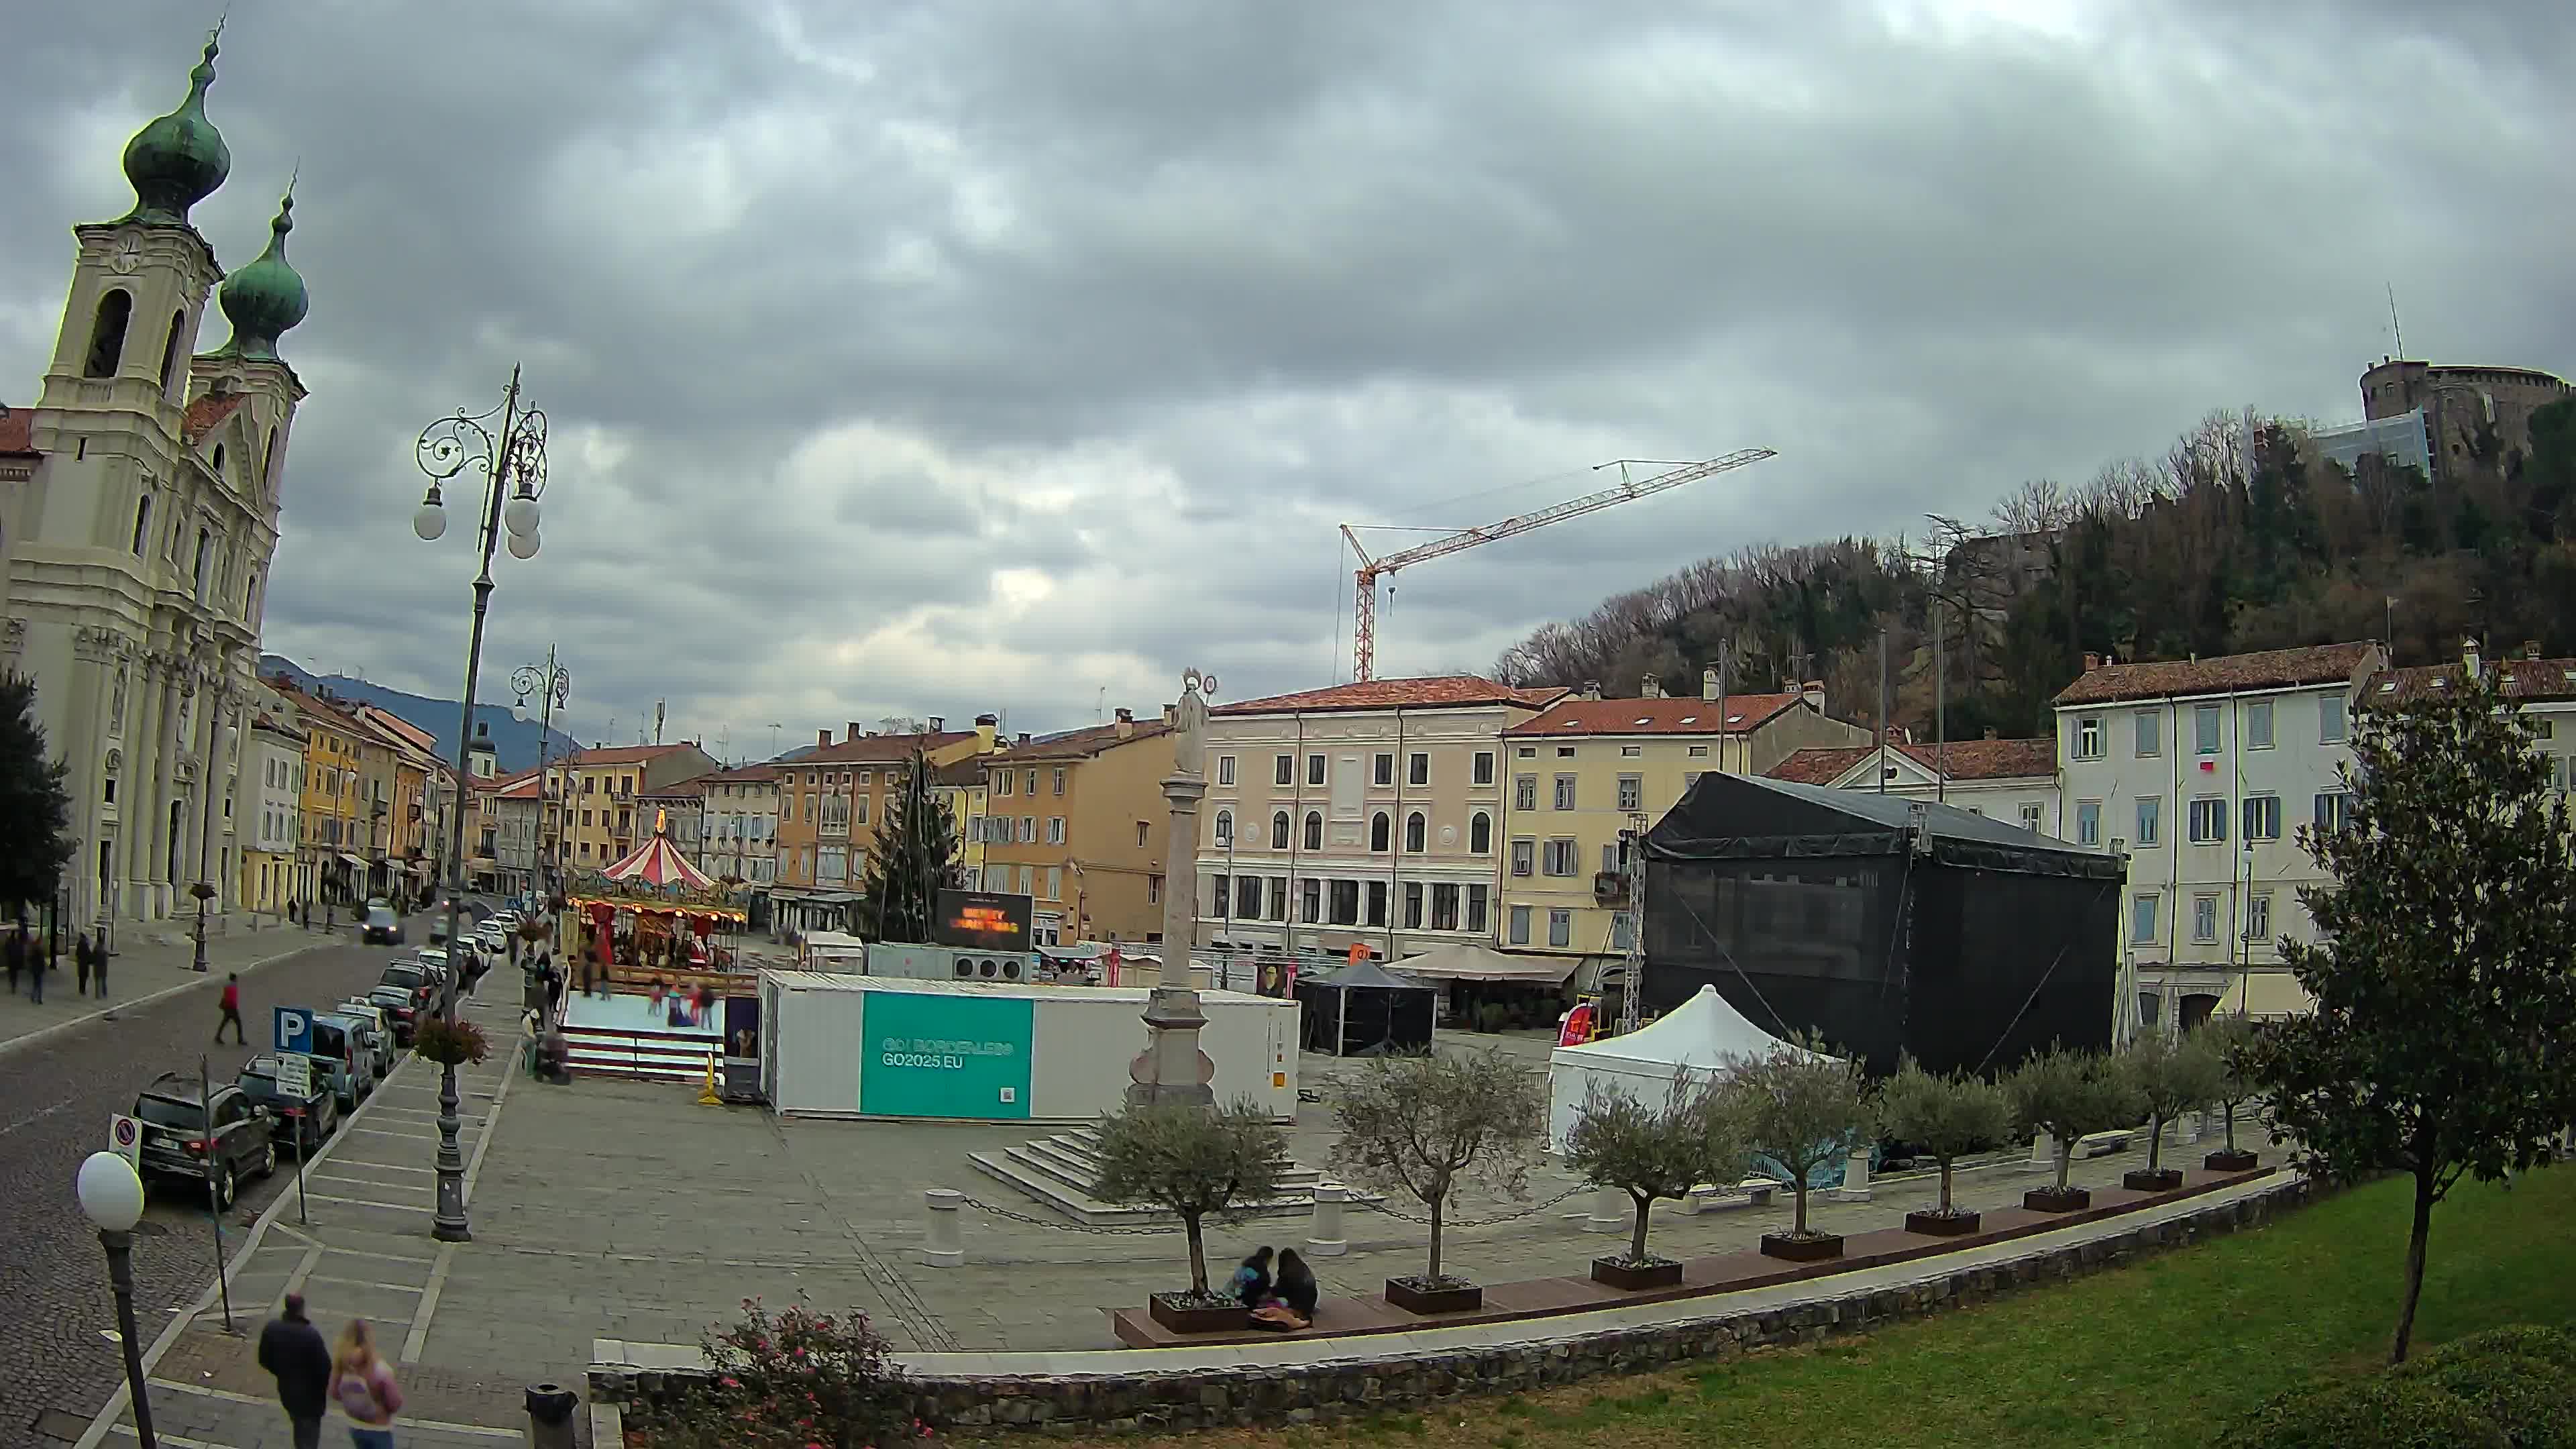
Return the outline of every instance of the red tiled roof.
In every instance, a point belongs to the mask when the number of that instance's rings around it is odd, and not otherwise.
[[[2054,776],[2055,770],[2055,740],[2049,739],[1980,740],[1954,741],[1944,746],[1916,743],[1897,743],[1890,747],[1935,774],[1945,770],[1951,782]],[[1872,746],[1801,748],[1765,773],[1770,778],[1816,785],[1829,785],[1875,752]]]
[[[181,428],[184,442],[194,445],[236,412],[250,399],[246,393],[207,393],[189,403],[183,414]]]
[[[771,761],[730,770],[714,772],[698,777],[695,782],[708,785],[738,783],[768,784],[775,781],[777,765]]]
[[[32,443],[32,427],[35,415],[31,409],[0,407],[0,455],[38,455]]]
[[[2576,700],[2576,659],[2558,658],[2485,660],[2481,671],[2499,683],[2501,693],[2508,699],[2551,701]],[[2375,675],[2362,694],[2364,706],[2398,703],[2453,687],[2465,676],[2463,663],[2385,670]]]
[[[1360,681],[1326,688],[1228,703],[1210,710],[1220,716],[1515,704],[1539,708],[1567,694],[1563,687],[1514,688],[1472,674]]]
[[[906,760],[917,750],[925,752],[945,748],[977,738],[973,731],[947,731],[937,733],[864,735],[827,746],[820,746],[794,760],[778,762],[777,770],[847,762],[870,763]]]
[[[2108,664],[2088,671],[2056,696],[2053,703],[2064,706],[2323,684],[2351,678],[2378,650],[2376,643],[2358,642],[2274,650],[2196,660]]]
[[[1122,737],[1114,723],[1070,731],[1035,740],[1026,745],[1017,745],[983,758],[1004,764],[1041,761],[1087,759],[1114,747],[1168,734],[1172,727],[1159,719],[1133,722],[1129,733]]]
[[[532,768],[513,775],[478,781],[477,788],[497,798],[534,800],[540,798],[539,770]]]
[[[977,756],[938,767],[933,774],[933,784],[951,787],[974,787],[986,783],[984,756]]]
[[[666,744],[594,748],[578,751],[559,763],[584,767],[617,765],[647,762],[688,747],[680,744]]]
[[[1588,700],[1567,698],[1548,705],[1540,714],[1502,731],[1508,736],[1549,736],[1741,733],[1756,729],[1778,714],[1798,705],[1803,697],[1797,694],[1728,695],[1721,720],[1719,703],[1695,697],[1676,697]]]

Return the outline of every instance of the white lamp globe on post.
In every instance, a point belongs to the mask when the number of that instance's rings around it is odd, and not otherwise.
[[[506,547],[512,557],[523,561],[535,557],[540,548],[540,536],[535,530],[523,533],[514,532],[509,535]]]
[[[414,515],[413,525],[416,536],[423,541],[435,541],[443,535],[447,524],[439,488],[433,483]]]
[[[101,1151],[91,1154],[76,1171],[75,1194],[85,1216],[98,1231],[108,1259],[136,1437],[144,1449],[156,1449],[134,1309],[130,1252],[132,1233],[144,1211],[144,1188],[133,1166],[115,1152]]]
[[[513,535],[535,535],[540,525],[540,506],[535,496],[524,488],[503,506],[503,520],[506,530]]]

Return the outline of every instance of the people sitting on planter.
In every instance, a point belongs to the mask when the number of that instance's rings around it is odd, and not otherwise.
[[[1228,1292],[1247,1308],[1258,1310],[1270,1300],[1272,1286],[1271,1264],[1274,1254],[1273,1247],[1263,1246],[1243,1260],[1233,1274],[1228,1285]]]
[[[1293,1249],[1279,1251],[1274,1297],[1254,1310],[1252,1320],[1255,1327],[1277,1331],[1297,1331],[1311,1327],[1319,1299],[1319,1286],[1311,1270]]]

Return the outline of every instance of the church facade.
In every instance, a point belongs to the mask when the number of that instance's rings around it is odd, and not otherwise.
[[[306,289],[285,257],[293,195],[280,202],[265,252],[227,276],[188,212],[226,180],[230,153],[205,111],[218,45],[210,38],[181,106],[138,131],[122,155],[136,205],[117,220],[75,226],[76,253],[57,344],[35,405],[0,413],[0,664],[34,678],[48,743],[67,763],[77,850],[60,890],[67,923],[117,925],[195,916],[197,882],[213,888],[212,913],[236,908],[245,850],[256,846],[256,673],[265,589],[276,542],[289,435],[304,389],[277,343],[307,313]],[[224,313],[229,339],[200,353],[210,300]]]

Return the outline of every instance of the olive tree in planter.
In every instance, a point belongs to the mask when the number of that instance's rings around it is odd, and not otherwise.
[[[1728,1182],[1743,1175],[1750,1156],[1739,1095],[1731,1094],[1714,1074],[1678,1071],[1661,1106],[1649,1106],[1626,1092],[1593,1082],[1565,1139],[1566,1164],[1594,1184],[1624,1190],[1634,1202],[1633,1231],[1627,1255],[1605,1255],[1592,1261],[1593,1280],[1631,1291],[1679,1284],[1682,1262],[1647,1253],[1650,1208],[1656,1200],[1685,1198],[1700,1182]]]
[[[2164,1125],[2216,1099],[2222,1087],[2225,1069],[2209,1045],[2197,1035],[2180,1035],[2147,1030],[2122,1051],[2119,1064],[2150,1121],[2147,1166],[2124,1173],[2123,1186],[2133,1191],[2162,1192],[2181,1187],[2183,1170],[2161,1165],[2161,1138]]]
[[[2001,1087],[1970,1074],[1935,1075],[1908,1057],[1880,1091],[1879,1110],[1883,1131],[1937,1162],[1940,1175],[1937,1207],[1907,1213],[1906,1230],[1920,1234],[1954,1236],[1976,1232],[1982,1215],[1953,1206],[1953,1167],[1960,1157],[2000,1145],[2010,1134],[2013,1118],[2010,1104]]]
[[[1842,1236],[1808,1228],[1809,1180],[1816,1170],[1845,1156],[1870,1124],[1871,1112],[1859,1062],[1829,1055],[1817,1039],[1803,1036],[1733,1065],[1726,1090],[1737,1096],[1751,1146],[1787,1171],[1795,1201],[1792,1231],[1761,1235],[1762,1253],[1793,1261],[1812,1261],[1841,1256]]]
[[[1151,1317],[1177,1332],[1213,1332],[1248,1327],[1249,1307],[1210,1288],[1203,1234],[1206,1217],[1231,1221],[1244,1210],[1275,1195],[1288,1160],[1286,1131],[1248,1098],[1215,1109],[1173,1104],[1134,1105],[1103,1117],[1095,1132],[1100,1171],[1094,1189],[1104,1201],[1160,1207],[1179,1216],[1186,1236],[1192,1282],[1188,1293],[1156,1293],[1148,1298]]]
[[[1328,1099],[1340,1137],[1332,1151],[1333,1166],[1346,1180],[1382,1191],[1409,1195],[1425,1204],[1429,1218],[1429,1258],[1423,1274],[1386,1280],[1385,1297],[1390,1304],[1417,1313],[1462,1311],[1482,1306],[1481,1287],[1443,1271],[1444,1209],[1457,1188],[1470,1183],[1517,1195],[1522,1190],[1529,1167],[1546,1143],[1546,1092],[1543,1078],[1497,1051],[1458,1056],[1390,1056],[1367,1059],[1335,1084]]]
[[[2212,1018],[2197,1035],[2218,1062],[2217,1088],[2211,1100],[2222,1108],[2224,1147],[2204,1156],[2203,1169],[2216,1172],[2246,1172],[2260,1165],[2256,1153],[2238,1147],[2234,1129],[2238,1106],[2254,1096],[2258,1086],[2246,1069],[2259,1029],[2252,1020],[2242,1015]]]
[[[2056,1146],[2053,1186],[2025,1193],[2024,1208],[2039,1212],[2074,1212],[2090,1207],[2089,1191],[2069,1184],[2073,1147],[2082,1136],[2133,1124],[2140,1112],[2139,1096],[2118,1063],[2106,1055],[2072,1050],[2060,1046],[2033,1056],[2004,1081],[2017,1121],[2024,1127],[2051,1135]]]

